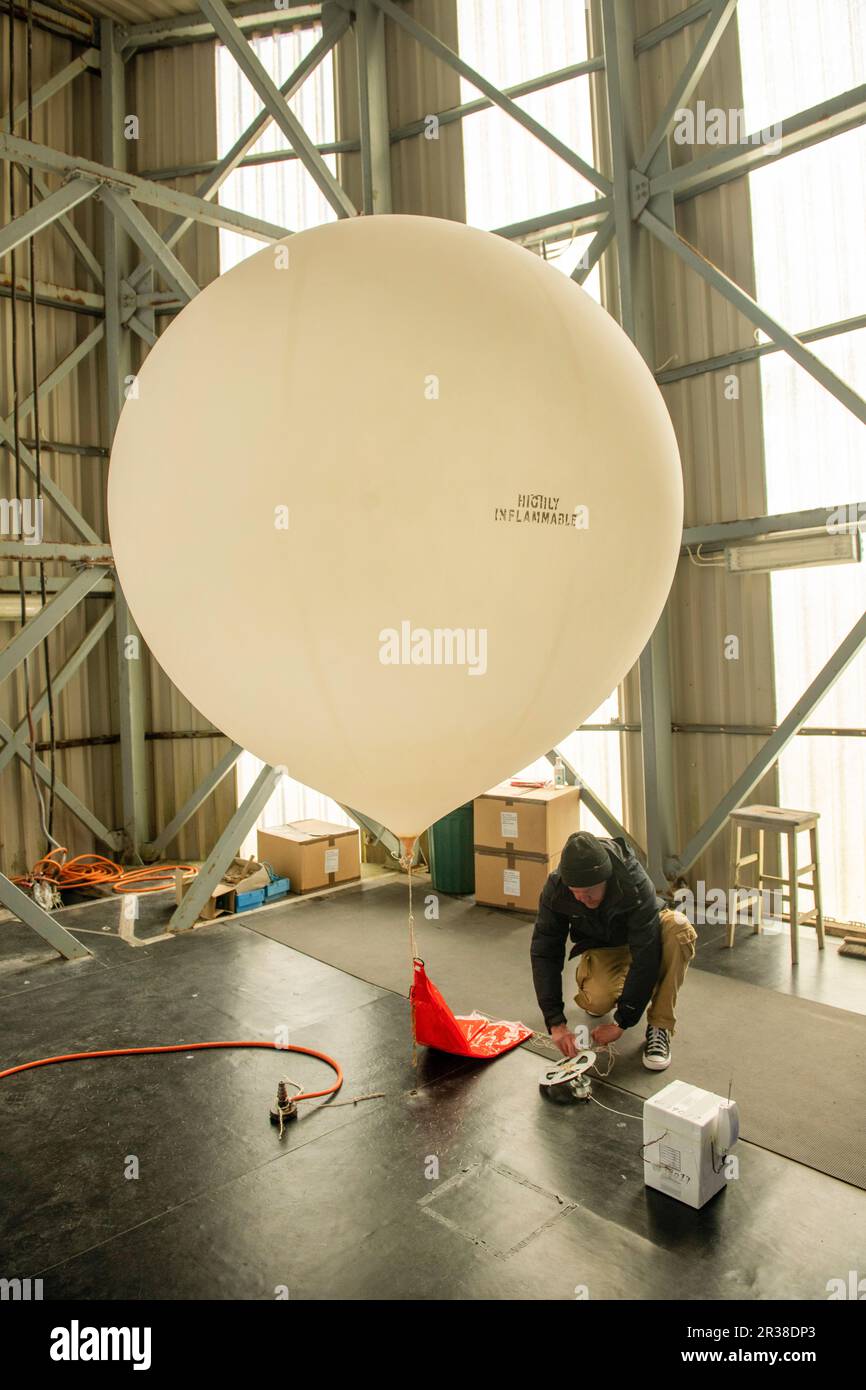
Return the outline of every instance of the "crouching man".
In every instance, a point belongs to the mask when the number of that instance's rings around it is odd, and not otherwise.
[[[585,831],[570,835],[563,849],[558,869],[550,874],[542,891],[530,948],[535,992],[548,1031],[565,1057],[574,1056],[578,1049],[574,1033],[569,1030],[564,1011],[562,978],[567,940],[572,942],[569,960],[578,956],[575,1002],[593,1018],[602,1019],[613,1009],[615,1018],[594,1028],[590,1037],[596,1045],[609,1045],[638,1023],[649,1004],[643,1062],[648,1069],[663,1070],[670,1064],[677,995],[695,951],[696,932],[683,914],[665,908],[645,870],[623,839],[599,838]]]

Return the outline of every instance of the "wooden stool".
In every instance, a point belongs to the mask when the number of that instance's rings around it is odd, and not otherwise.
[[[781,898],[791,904],[789,913],[792,965],[798,963],[798,925],[811,921],[815,923],[819,949],[824,949],[824,928],[821,893],[817,823],[820,813],[785,809],[762,805],[754,805],[739,808],[731,814],[732,834],[730,876],[735,893],[733,911],[729,914],[727,947],[733,948],[739,917],[740,904],[736,896],[736,889],[746,889],[747,901],[757,897],[757,909],[753,933],[761,933],[763,921],[763,902],[762,893],[765,883],[782,884]],[[788,837],[788,876],[784,877],[764,873],[764,834],[767,830]],[[811,863],[798,867],[797,854],[797,833],[809,831]],[[758,834],[758,848],[756,853],[742,855],[742,835],[744,830],[756,830]],[[750,885],[738,883],[740,869],[757,861],[757,885]],[[814,907],[806,913],[799,912],[798,891],[801,887],[813,893]],[[801,883],[798,874],[811,872],[811,879]]]

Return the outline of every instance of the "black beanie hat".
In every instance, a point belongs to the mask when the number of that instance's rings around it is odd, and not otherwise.
[[[559,867],[560,877],[567,887],[580,888],[589,887],[609,879],[613,871],[610,855],[601,841],[591,833],[581,831],[570,835],[562,851]]]

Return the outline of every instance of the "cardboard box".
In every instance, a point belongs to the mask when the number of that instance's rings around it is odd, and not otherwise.
[[[290,878],[293,893],[305,893],[337,884],[350,882],[360,878],[360,838],[358,829],[311,819],[257,831],[257,850],[259,860],[269,865],[278,876]]]
[[[475,896],[477,904],[535,913],[545,880],[558,863],[558,854],[551,856],[513,853],[475,846]]]
[[[474,838],[476,847],[492,848],[516,853],[558,857],[568,836],[580,829],[580,790],[576,787],[517,788],[505,783],[493,788],[474,801]]]
[[[238,893],[245,894],[266,886],[271,881],[268,872],[257,860],[235,858],[222,879],[215,887],[196,920],[205,922],[213,920],[225,913],[235,913]],[[175,876],[176,902],[180,905],[194,880],[192,875],[185,882],[181,872],[177,871]]]

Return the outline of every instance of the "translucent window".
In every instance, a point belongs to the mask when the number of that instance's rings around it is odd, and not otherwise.
[[[866,213],[866,129],[860,128],[780,159],[749,175],[758,301],[787,328],[797,333],[864,314],[866,307],[866,262],[862,253]],[[737,10],[747,130],[760,130],[866,81],[866,2],[851,0],[741,0]],[[863,425],[787,355],[778,351],[761,358],[768,511],[778,513],[856,502],[864,496]],[[780,799],[782,806],[820,811],[819,833],[825,912],[841,920],[866,921],[866,873],[863,850],[866,833],[866,738],[800,735],[779,759]],[[866,564],[778,572],[771,575],[777,718],[783,718],[866,608]],[[807,721],[813,727],[863,727],[866,708],[866,652],[861,651]],[[866,333],[862,329],[810,343],[810,349],[860,394],[866,395]],[[811,907],[811,896],[803,894],[803,909]]]

